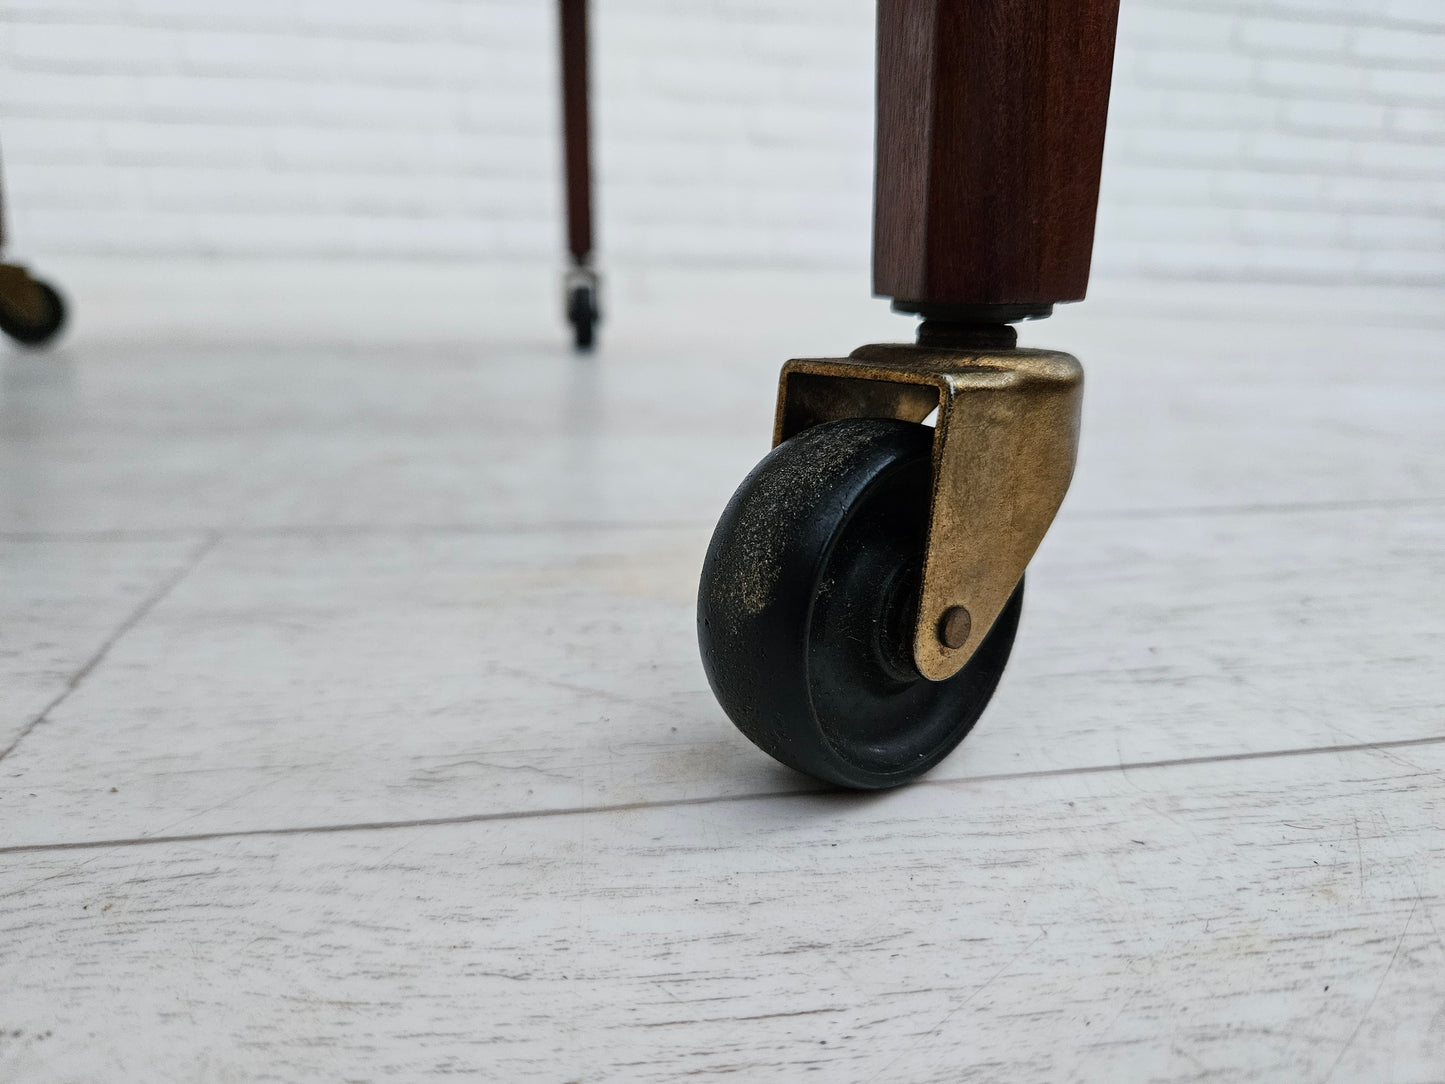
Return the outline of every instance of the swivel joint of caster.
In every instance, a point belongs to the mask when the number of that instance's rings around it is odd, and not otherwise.
[[[1012,330],[1001,326],[990,335],[926,335],[921,345],[865,345],[845,358],[791,360],[782,368],[772,451],[746,479],[724,512],[705,560],[699,597],[699,635],[706,672],[724,710],[750,739],[782,762],[822,779],[859,789],[898,786],[934,766],[968,734],[994,692],[1009,654],[1021,609],[1024,572],[1061,504],[1072,476],[1079,432],[1082,368],[1068,353],[1012,348]]]

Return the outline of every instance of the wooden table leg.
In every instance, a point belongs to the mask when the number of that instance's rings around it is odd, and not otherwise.
[[[1049,314],[1055,303],[1082,298],[1088,281],[1118,0],[879,0],[874,287],[900,310],[923,315],[918,344],[868,345],[843,358],[793,358],[779,377],[774,449],[742,483],[724,511],[710,543],[699,584],[698,633],[704,668],[721,705],[741,731],[778,761],[834,784],[859,788],[897,787],[937,765],[969,732],[993,695],[1017,631],[1026,569],[1068,489],[1077,450],[1083,370],[1067,353],[1017,348],[1012,321]]]
[[[595,326],[600,316],[597,300],[597,276],[591,264],[593,242],[590,143],[587,0],[560,0],[561,71],[564,139],[564,157],[568,244],[571,257],[571,267],[566,278],[567,314],[574,331],[574,340],[578,350],[588,350],[593,346]]]
[[[988,323],[1047,313],[1055,303],[1083,299],[1089,272],[1119,0],[880,0],[878,8],[878,74],[874,260],[874,293],[893,298],[896,308],[930,316]]]

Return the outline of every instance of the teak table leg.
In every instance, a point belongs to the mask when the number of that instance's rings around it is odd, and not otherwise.
[[[1046,314],[1054,303],[1083,299],[1089,273],[1119,0],[880,0],[878,8],[877,132],[873,282],[876,294],[893,298],[898,309],[932,315],[986,316],[986,305],[1002,320]]]
[[[590,263],[593,244],[590,139],[587,0],[560,0],[561,71],[568,245],[572,263],[566,278],[567,316],[573,328],[575,345],[580,351],[592,348],[595,328],[600,316],[597,300],[598,279]]]
[[[772,451],[743,482],[721,516],[703,564],[698,601],[698,639],[708,680],[728,716],[755,744],[785,764],[836,784],[864,789],[897,786],[931,769],[964,738],[986,708],[1007,662],[1021,614],[1025,570],[1070,485],[1077,445],[1083,373],[1076,359],[1060,352],[1018,348],[1012,324],[1084,296],[1089,271],[1118,0],[879,0],[874,289],[901,311],[922,314],[917,344],[863,346],[845,358],[793,359],[781,371]]]

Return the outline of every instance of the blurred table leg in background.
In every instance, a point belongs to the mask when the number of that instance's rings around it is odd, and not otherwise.
[[[568,320],[572,326],[577,351],[592,350],[596,326],[600,319],[597,275],[591,264],[592,245],[590,133],[588,57],[587,0],[560,0],[560,26],[565,178],[568,241],[571,263],[565,281]]]

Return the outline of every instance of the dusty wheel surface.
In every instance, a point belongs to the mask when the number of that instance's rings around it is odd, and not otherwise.
[[[923,425],[884,419],[846,419],[809,428],[775,448],[745,479],[720,517],[705,559],[697,602],[699,643],[708,680],[726,713],[747,737],[777,760],[809,775],[850,788],[873,789],[902,785],[937,765],[967,735],[993,695],[1012,648],[1022,604],[1022,580],[975,655],[957,675],[938,683],[925,679],[913,665],[912,650],[928,518],[933,430]]]

